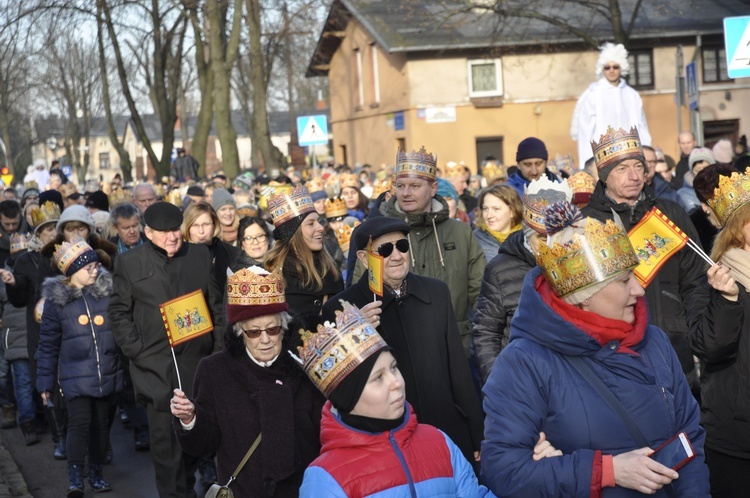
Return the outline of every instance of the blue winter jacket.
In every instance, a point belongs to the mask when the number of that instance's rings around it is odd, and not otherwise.
[[[594,339],[559,316],[543,300],[534,286],[542,271],[537,267],[526,275],[519,304],[511,324],[510,342],[497,358],[484,389],[485,439],[482,445],[481,476],[495,494],[502,497],[590,496],[594,451],[615,455],[639,448],[620,418],[567,360],[563,355],[584,357],[597,375],[622,403],[654,449],[679,432],[686,431],[696,453],[696,458],[678,471],[680,477],[672,483],[679,497],[709,497],[708,471],[704,461],[703,447],[705,432],[699,425],[699,408],[691,393],[679,362],[666,335],[654,326],[647,326],[643,340],[631,348],[639,354],[616,353],[619,344],[616,340],[603,347]],[[563,452],[563,456],[532,461],[532,452],[542,430],[550,443]],[[603,498],[641,496],[636,491],[619,487],[607,487],[602,490]],[[663,488],[655,496],[667,496]]]
[[[52,391],[56,377],[67,400],[85,396],[99,398],[123,391],[123,375],[115,342],[107,314],[107,308],[112,288],[112,277],[106,270],[100,269],[95,283],[82,289],[65,284],[63,276],[47,278],[43,283],[42,296],[45,300],[40,330],[40,340],[37,356],[38,369],[37,388],[39,392]]]
[[[507,184],[511,186],[518,192],[522,200],[524,197],[524,191],[525,187],[529,185],[531,182],[521,175],[520,170],[518,170],[508,178]],[[559,178],[548,169],[545,169],[545,173],[548,179],[554,182],[560,182]]]

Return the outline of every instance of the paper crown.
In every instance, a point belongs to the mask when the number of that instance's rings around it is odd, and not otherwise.
[[[463,165],[458,163],[454,161],[450,161],[446,163],[446,164],[443,170],[443,177],[448,178],[454,178],[463,176],[464,172]]]
[[[401,150],[397,151],[396,165],[394,169],[394,174],[397,178],[402,177],[408,177],[424,179],[430,181],[435,181],[436,177],[436,165],[437,157],[429,153],[423,147],[417,152],[407,153]]]
[[[482,168],[482,174],[486,179],[488,183],[489,183],[498,178],[502,178],[506,177],[506,175],[503,166],[495,163],[496,162],[487,162]]]
[[[306,186],[299,186],[291,189],[288,194],[277,194],[268,199],[268,207],[274,226],[278,227],[292,219],[305,214],[316,211],[314,205]]]
[[[627,234],[611,220],[607,220],[604,224],[592,218],[587,218],[579,223],[584,223],[583,233],[574,233],[571,239],[562,244],[555,242],[550,248],[544,240],[540,242],[536,260],[556,295],[561,298],[594,285],[638,266],[639,262]]]
[[[61,211],[59,206],[57,203],[50,201],[45,201],[42,206],[32,206],[31,210],[32,222],[34,226],[37,230],[44,224],[51,222],[60,220]]]
[[[609,125],[606,133],[600,136],[599,142],[592,141],[591,145],[598,171],[617,164],[626,159],[639,159],[645,163],[641,146],[641,142],[636,127],[631,127],[629,133],[621,128],[616,131]]]
[[[108,196],[110,208],[126,203],[131,202],[131,197],[128,192],[121,188],[117,188],[112,191]]]
[[[283,184],[273,181],[261,188],[260,196],[258,202],[259,207],[263,209],[267,209],[270,198],[279,195],[287,195],[292,191],[293,186],[289,184]]]
[[[77,186],[70,181],[66,183],[59,186],[58,189],[63,198],[66,198],[77,193]]]
[[[339,189],[341,190],[346,187],[354,188],[358,190],[362,188],[358,178],[356,174],[345,173],[340,175],[339,180]]]
[[[39,189],[38,183],[34,180],[32,180],[24,182],[24,190],[33,189]]]
[[[346,254],[350,247],[351,236],[353,231],[353,228],[360,224],[356,223],[353,227],[345,224],[344,226],[340,228],[335,231],[335,235],[342,251]]]
[[[248,268],[244,268],[227,276],[227,315],[229,323],[233,323],[252,318],[286,311],[288,307],[285,297],[284,280],[281,268],[276,268],[273,272],[269,272],[262,268],[256,266]]]
[[[345,377],[371,355],[388,346],[375,329],[357,308],[345,301],[340,301],[343,311],[336,311],[336,325],[329,322],[317,326],[317,333],[306,331],[300,331],[303,345],[297,348],[299,352],[303,369],[310,379],[327,398],[332,393]]]
[[[59,269],[63,275],[70,276],[74,273],[90,263],[98,261],[98,257],[94,251],[85,240],[79,237],[74,237],[69,241],[65,241],[61,244],[56,244],[53,259]]]
[[[306,186],[310,194],[321,191],[325,192],[325,187],[324,180],[320,177],[316,177],[307,182]]]
[[[10,254],[14,254],[27,248],[30,238],[23,234],[16,233],[11,236],[10,241]]]
[[[573,192],[572,201],[575,205],[580,207],[587,204],[595,189],[596,182],[592,176],[583,171],[580,171],[567,179],[567,183]]]
[[[750,168],[747,168],[744,173],[735,172],[728,176],[719,176],[719,181],[718,185],[714,190],[714,197],[707,202],[716,215],[723,228],[731,216],[738,208],[750,201]]]
[[[545,219],[544,211],[548,206],[565,200],[569,201],[572,199],[573,193],[569,185],[564,182],[554,182],[548,179],[547,174],[542,174],[539,179],[533,181],[524,188],[523,207],[523,221],[532,229],[541,234],[546,234]]]
[[[379,180],[375,182],[373,186],[372,199],[375,199],[384,192],[390,191],[392,187],[392,183],[390,179],[382,179],[384,180]]]
[[[333,218],[347,216],[348,212],[347,208],[342,200],[337,198],[327,199],[325,203],[325,213],[327,218]]]

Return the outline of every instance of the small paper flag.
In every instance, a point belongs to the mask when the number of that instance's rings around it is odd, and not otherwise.
[[[655,207],[629,232],[628,236],[640,262],[634,271],[636,277],[644,288],[648,286],[660,269],[673,255],[687,244],[689,237],[657,208]]]
[[[383,296],[383,262],[384,258],[378,254],[372,252],[372,240],[370,239],[366,248],[368,265],[368,280],[369,288],[372,292],[381,297]]]
[[[210,332],[214,329],[209,311],[202,290],[197,290],[176,298],[160,305],[160,309],[169,340],[172,347]]]

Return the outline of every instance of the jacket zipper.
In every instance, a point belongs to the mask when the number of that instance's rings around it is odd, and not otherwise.
[[[5,345],[5,351],[7,351],[9,347],[9,336],[10,328],[6,328],[5,331],[4,343]]]
[[[398,445],[393,435],[393,431],[389,431],[389,440],[403,468],[407,478],[409,486],[410,492],[412,498],[417,498],[417,495],[412,476],[406,463],[405,458]]]
[[[99,382],[99,396],[101,399],[103,393],[102,386],[102,378],[99,352],[98,343],[95,330],[93,326],[93,322],[87,302],[84,295],[82,295],[83,302],[84,302],[89,320],[89,324],[91,331],[96,353],[97,371]]]

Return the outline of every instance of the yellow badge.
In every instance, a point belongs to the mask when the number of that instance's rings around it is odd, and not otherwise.
[[[78,319],[79,324],[86,326],[89,322],[88,316],[84,315],[80,315]]]
[[[96,325],[99,326],[103,325],[104,324],[104,320],[103,316],[99,315],[96,315],[93,320]]]

